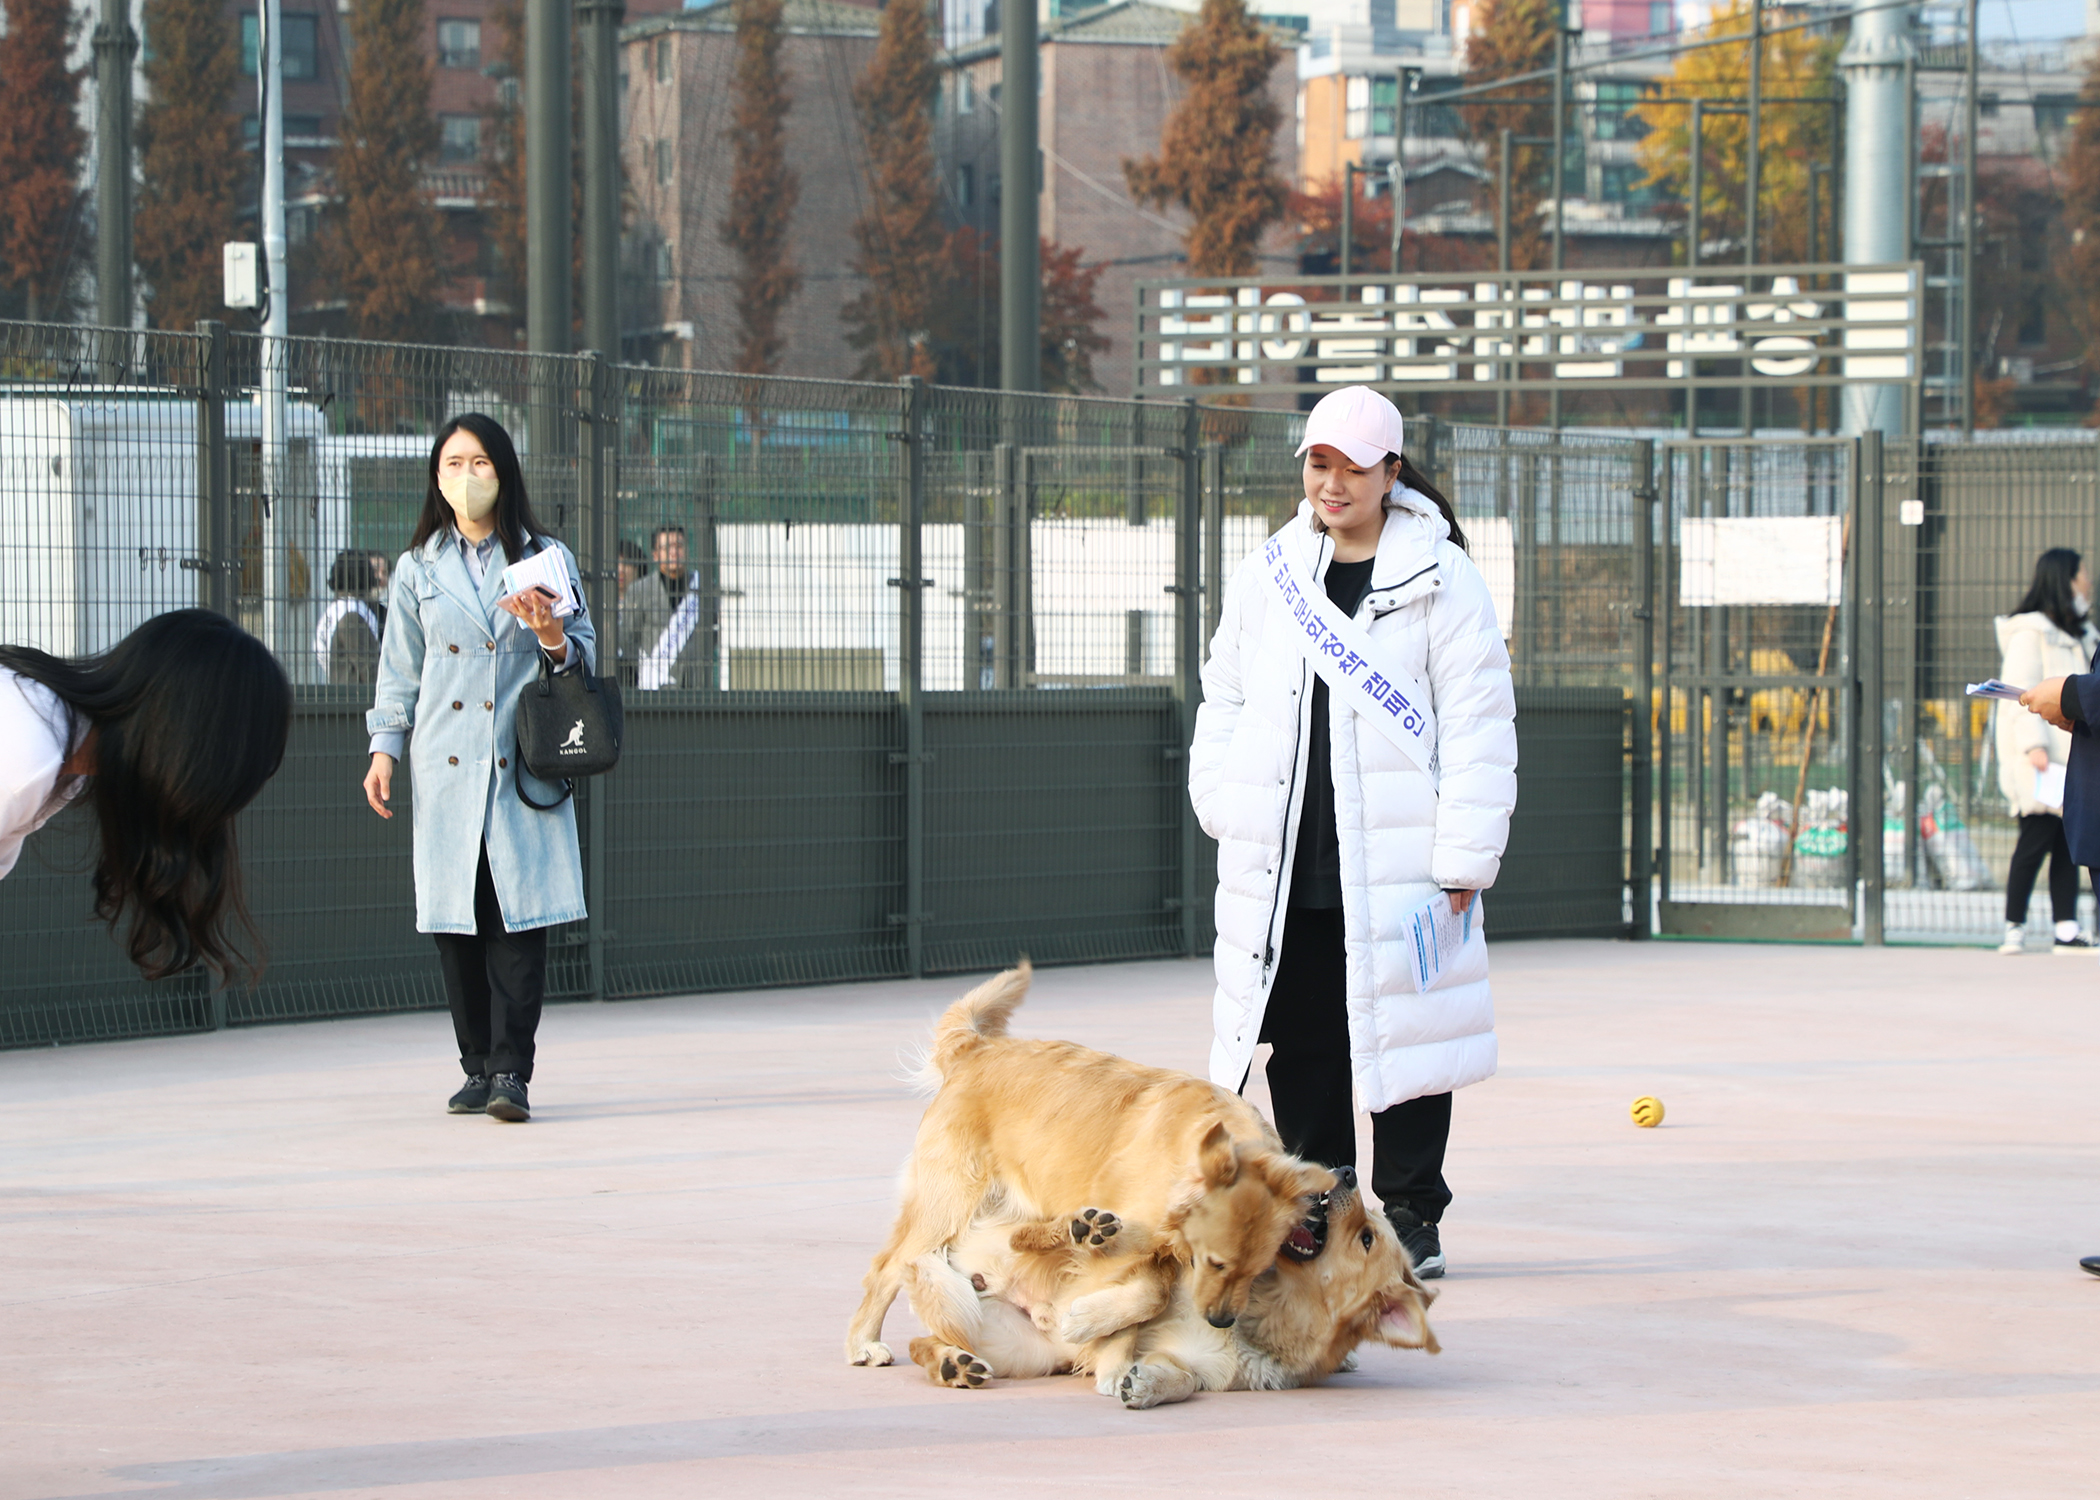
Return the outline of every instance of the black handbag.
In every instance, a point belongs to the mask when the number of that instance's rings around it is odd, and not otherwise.
[[[563,783],[563,794],[547,804],[536,803],[525,790],[522,775],[517,782],[519,799],[534,810],[554,810],[573,793],[575,779],[607,773],[619,763],[624,723],[622,703],[616,681],[590,675],[580,662],[573,670],[555,673],[544,652],[540,654],[538,681],[527,685],[519,700],[514,726],[522,768],[541,780]]]

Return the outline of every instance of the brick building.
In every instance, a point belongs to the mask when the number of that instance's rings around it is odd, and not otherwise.
[[[522,313],[491,296],[495,264],[485,214],[490,111],[502,89],[516,86],[499,63],[500,35],[487,0],[429,0],[425,36],[432,68],[431,108],[438,121],[439,155],[425,167],[424,186],[441,215],[445,260],[451,274],[439,297],[454,326],[432,336],[502,346],[522,342]],[[333,190],[332,165],[349,91],[349,16],[345,7],[290,0],[283,12],[287,227],[293,285],[293,328],[299,332],[337,332],[337,304],[314,259],[313,243]],[[250,148],[259,142],[257,71],[259,24],[253,4],[232,3],[225,12],[239,29],[242,53],[241,75],[231,107],[241,115]],[[628,0],[629,15],[674,9],[679,0]],[[259,182],[246,204],[249,234]]]
[[[1177,209],[1158,210],[1131,200],[1124,181],[1123,160],[1157,153],[1166,119],[1182,91],[1164,56],[1192,14],[1145,0],[1117,1],[1052,17],[1041,22],[1039,142],[1042,154],[1040,233],[1063,247],[1082,247],[1084,264],[1106,268],[1094,291],[1112,347],[1094,360],[1094,375],[1107,394],[1128,395],[1133,383],[1131,331],[1138,280],[1182,274],[1186,215]],[[943,180],[943,201],[952,221],[997,236],[1001,193],[998,118],[1001,66],[996,34],[949,52],[936,117],[936,149]],[[1285,51],[1270,84],[1283,120],[1276,141],[1276,171],[1287,179],[1292,175],[1295,72],[1289,33],[1278,32]],[[1280,268],[1296,268],[1287,224],[1272,234],[1263,260]]]
[[[734,22],[727,2],[641,21],[623,29],[623,159],[633,214],[623,239],[623,357],[666,366],[717,370],[733,368],[738,334],[735,312],[736,258],[719,235],[732,180]],[[786,125],[786,151],[800,181],[791,234],[792,254],[802,282],[782,321],[786,344],[779,374],[839,378],[852,374],[859,356],[846,345],[840,311],[859,289],[851,230],[866,201],[867,152],[852,98],[853,85],[874,51],[879,17],[873,8],[827,0],[786,0],[781,58],[792,102]]]

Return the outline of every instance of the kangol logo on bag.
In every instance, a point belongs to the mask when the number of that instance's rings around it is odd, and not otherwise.
[[[575,721],[566,738],[557,749],[560,755],[578,755],[590,753],[583,742],[584,728],[584,721],[580,719]]]

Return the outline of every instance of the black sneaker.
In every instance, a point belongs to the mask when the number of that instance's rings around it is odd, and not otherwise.
[[[1385,1212],[1409,1255],[1417,1275],[1424,1281],[1443,1277],[1446,1270],[1446,1260],[1440,1244],[1438,1226],[1423,1219],[1411,1209],[1400,1205],[1387,1205]]]
[[[2093,954],[2097,951],[2093,942],[2081,934],[2069,939],[2055,939],[2052,950],[2059,956],[2084,956]]]
[[[526,1083],[515,1073],[498,1073],[489,1080],[485,1113],[499,1120],[512,1123],[526,1122],[530,1117]]]
[[[2100,1276],[2100,1255],[2081,1258],[2079,1264],[2084,1270],[2096,1276]]]
[[[476,1074],[469,1077],[461,1088],[447,1102],[447,1112],[453,1114],[484,1113],[490,1097],[490,1083],[484,1075]]]

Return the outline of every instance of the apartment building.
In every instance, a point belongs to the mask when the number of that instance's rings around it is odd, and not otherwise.
[[[634,216],[623,237],[623,355],[670,368],[733,369],[737,350],[736,257],[720,238],[732,182],[735,43],[732,7],[723,3],[643,20],[622,30],[623,163]],[[875,8],[829,0],[786,0],[781,61],[792,100],[786,123],[786,155],[800,178],[790,244],[802,286],[785,313],[782,374],[834,378],[851,375],[861,356],[846,344],[841,310],[858,292],[852,227],[862,214],[867,194],[867,154],[852,89],[875,49],[879,16]]]
[[[523,309],[509,307],[492,293],[497,270],[484,210],[491,147],[487,114],[501,90],[517,88],[500,59],[500,32],[491,18],[491,0],[432,0],[426,11],[424,38],[432,68],[431,108],[438,126],[438,156],[424,168],[424,188],[441,214],[447,278],[439,300],[455,327],[434,334],[500,346],[522,342]],[[346,4],[331,6],[312,0],[289,0],[282,11],[287,222],[293,280],[293,327],[301,332],[335,332],[339,306],[313,254],[314,239],[333,193],[333,163],[349,92],[349,16]],[[225,12],[240,30],[241,74],[231,106],[242,118],[245,140],[252,150],[259,145],[260,121],[257,76],[261,37],[256,6],[236,3]],[[679,0],[627,0],[629,16],[674,9]],[[244,211],[252,216],[259,191],[259,183]]]
[[[1105,268],[1095,290],[1112,347],[1094,360],[1094,376],[1108,394],[1128,395],[1134,378],[1131,333],[1138,280],[1183,275],[1186,214],[1133,201],[1125,185],[1123,162],[1158,153],[1165,122],[1183,92],[1164,55],[1194,15],[1153,0],[1115,0],[1108,4],[1065,9],[1041,21],[1039,58],[1040,234],[1062,247],[1081,247],[1083,264]],[[934,135],[949,219],[997,236],[1001,193],[999,122],[1002,71],[999,37],[991,35],[948,52]],[[1283,123],[1277,139],[1276,170],[1289,179],[1295,153],[1291,131],[1296,63],[1290,47],[1295,31],[1275,32],[1285,49],[1270,83]],[[1286,223],[1272,233],[1263,260],[1281,269],[1295,269],[1294,228]]]

